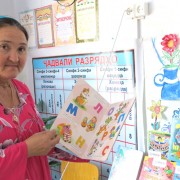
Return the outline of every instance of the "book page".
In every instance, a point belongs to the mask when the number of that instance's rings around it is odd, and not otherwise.
[[[106,160],[119,133],[123,125],[132,106],[134,104],[135,98],[130,99],[126,100],[120,102],[109,105],[109,106],[103,118],[99,127],[100,128],[96,130],[95,139],[94,137],[95,140],[87,155],[87,158],[91,157],[91,158],[95,160],[104,161]]]
[[[108,106],[109,108],[109,103],[96,91],[91,87],[88,83],[81,79],[79,79],[73,89],[71,93],[67,99],[63,107],[52,125],[51,129],[56,129],[61,138],[60,142],[57,146],[59,149],[62,146],[64,146],[78,156],[82,158],[84,154],[88,149],[94,141],[93,136],[98,128],[105,113]]]
[[[59,144],[55,146],[66,151],[65,147],[66,148],[79,157],[82,158],[94,160],[104,161],[106,160],[124,122],[132,105],[134,102],[135,98],[130,99],[125,101],[112,104],[112,105],[107,101],[83,79],[78,79],[78,80],[72,91],[61,110],[53,124],[51,129],[56,129],[61,138]]]

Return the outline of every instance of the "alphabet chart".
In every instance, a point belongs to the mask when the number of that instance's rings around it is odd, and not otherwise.
[[[63,105],[73,88],[78,78],[83,78],[110,103],[114,103],[120,101],[134,97],[135,76],[134,55],[134,50],[127,50],[125,51],[120,51],[95,53],[87,54],[71,55],[56,57],[33,58],[33,73],[34,79],[35,101],[42,118],[47,118],[53,116],[57,116]],[[108,178],[115,154],[119,145],[136,149],[137,145],[136,132],[136,108],[135,104],[134,104],[119,135],[115,142],[115,143],[107,160],[103,162],[91,161],[93,163],[99,168],[100,175],[100,179],[103,180],[108,179]]]

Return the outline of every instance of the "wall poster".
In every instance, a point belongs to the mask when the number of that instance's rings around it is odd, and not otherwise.
[[[50,6],[43,7],[38,9],[35,9],[36,27],[37,32],[38,48],[42,48],[55,46],[54,45],[54,40],[53,25],[52,8],[51,4]]]
[[[65,7],[65,6],[60,5],[56,2],[54,3],[53,4],[53,11],[54,27],[55,45],[56,46],[71,44],[76,43],[75,29],[74,22],[74,7],[73,5]],[[66,1],[67,4],[70,1]]]
[[[75,18],[76,26],[75,24],[76,30],[76,41],[77,43],[82,42],[93,41],[97,41],[99,37],[98,18],[98,0],[77,0],[75,4]]]
[[[27,31],[29,36],[28,47],[31,48],[35,48],[37,46],[36,39],[35,21],[34,18],[35,20],[34,11],[33,10],[29,11],[23,12],[19,14],[20,23],[25,27]]]
[[[56,116],[59,112],[68,96],[72,90],[78,78],[83,78],[96,90],[106,99],[111,103],[127,99],[134,97],[135,76],[134,57],[134,50],[129,50],[125,51],[121,51],[97,53],[88,54],[70,55],[58,57],[51,57],[33,58],[33,73],[34,79],[35,99],[37,106],[42,118],[46,118]],[[119,145],[129,147],[135,149],[137,148],[136,129],[136,108],[135,104],[134,104],[128,116],[114,145],[108,158],[105,162],[92,161],[92,163],[96,164],[100,170],[100,176],[103,178],[107,178],[109,174],[113,160],[115,154]]]

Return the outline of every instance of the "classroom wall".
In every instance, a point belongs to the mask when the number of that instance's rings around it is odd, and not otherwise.
[[[125,1],[107,0],[105,3],[103,0],[99,0],[99,18],[100,38],[98,42],[90,43],[84,43],[68,45],[64,46],[41,49],[37,49],[29,50],[28,62],[22,74],[18,78],[27,83],[33,95],[34,95],[33,83],[32,68],[32,58],[34,57],[57,56],[70,54],[83,53],[97,52],[104,51],[109,51],[114,50],[136,48],[136,67],[138,71],[136,73],[137,85],[136,90],[138,95],[137,99],[139,103],[138,112],[139,119],[144,119],[143,98],[143,83],[144,79],[143,72],[143,42],[151,37],[160,35],[164,33],[179,33],[180,26],[179,19],[179,8],[180,2],[177,0],[165,1],[161,0],[143,1],[148,4],[149,13],[145,19],[140,20],[132,19],[131,15],[127,15],[124,11],[128,9],[126,8],[132,7],[135,3],[144,2],[140,1],[130,0]],[[32,1],[24,0],[6,0],[1,3],[0,9],[1,15],[5,15],[14,17],[18,19],[19,17],[19,13],[25,11],[42,7],[50,4],[54,2],[53,0],[30,0]],[[138,141],[140,142],[139,149],[144,150],[143,129],[144,123],[139,122],[138,127],[142,132],[137,132],[139,133],[139,137]],[[120,31],[117,30],[120,25]]]
[[[103,51],[111,51],[114,44],[115,39],[117,35],[118,27],[120,22],[123,15],[122,23],[117,39],[115,48],[113,49],[118,49],[122,46],[128,49],[134,46],[134,41],[136,37],[137,31],[136,25],[136,21],[132,21],[130,17],[125,14],[123,17],[124,12],[132,1],[133,0],[129,0],[122,3],[111,0],[107,0],[105,4],[103,0],[99,0],[99,17],[100,41],[93,43],[82,43],[56,47],[41,49],[35,49],[29,51],[29,60],[26,67],[29,67],[24,70],[24,74],[21,74],[24,80],[28,83],[33,93],[33,81],[32,76],[27,76],[27,74],[32,74],[32,65],[31,61],[33,57],[64,55],[80,53],[98,52]],[[53,3],[53,0],[31,0],[33,1],[24,0],[23,3],[19,0],[14,0],[16,17],[18,20],[19,13],[25,11],[42,7]],[[127,39],[131,43],[129,44],[127,43]],[[122,39],[119,43],[117,41]],[[133,38],[133,43],[132,41]]]
[[[33,95],[34,95],[33,75],[32,66],[32,58],[36,57],[57,56],[73,54],[84,53],[118,50],[123,49],[135,49],[136,65],[136,83],[137,105],[137,129],[138,149],[145,151],[147,138],[146,135],[146,117],[145,112],[146,110],[144,106],[145,101],[144,82],[145,78],[144,71],[144,44],[153,37],[161,36],[165,34],[173,33],[180,34],[180,19],[179,17],[180,13],[179,9],[180,5],[180,0],[150,0],[146,1],[134,0],[121,1],[113,0],[99,0],[99,20],[100,38],[98,42],[74,44],[63,46],[47,48],[29,50],[29,54],[27,64],[23,72],[18,78],[27,83]],[[19,18],[19,13],[25,11],[42,7],[50,4],[54,2],[53,0],[9,0],[1,2],[0,11],[2,15],[6,15],[14,17],[17,19]],[[138,20],[132,18],[131,14],[129,15],[125,12],[128,8],[139,2],[144,2],[148,4],[148,15],[143,19]],[[119,25],[120,27],[119,33],[118,31]],[[153,54],[151,58],[155,58]]]

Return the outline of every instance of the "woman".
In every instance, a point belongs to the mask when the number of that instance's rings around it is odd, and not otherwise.
[[[47,180],[51,179],[50,172],[47,159],[47,155],[51,150],[59,141],[59,137],[54,130],[50,131],[43,131],[44,124],[37,111],[36,110],[34,102],[29,90],[25,84],[15,79],[22,70],[26,62],[27,54],[28,35],[24,27],[18,22],[12,18],[0,17],[0,179],[5,179],[9,180],[13,179],[22,180]]]

